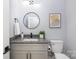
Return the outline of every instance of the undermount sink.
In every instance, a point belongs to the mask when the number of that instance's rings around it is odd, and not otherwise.
[[[23,41],[38,41],[38,39],[23,39]]]

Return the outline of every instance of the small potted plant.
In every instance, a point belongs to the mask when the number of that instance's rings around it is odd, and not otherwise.
[[[45,32],[44,31],[40,31],[39,34],[39,38],[41,39],[45,39]]]

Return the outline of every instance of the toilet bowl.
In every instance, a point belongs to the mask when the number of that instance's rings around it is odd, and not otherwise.
[[[55,59],[71,59],[69,57],[62,53],[63,49],[63,41],[61,40],[50,40],[51,45],[51,49],[53,53],[54,51]],[[52,59],[53,59],[53,58],[52,57]]]
[[[64,54],[60,53],[54,53],[55,55],[55,59],[71,59],[69,57]]]

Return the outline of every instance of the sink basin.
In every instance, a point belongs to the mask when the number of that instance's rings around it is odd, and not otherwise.
[[[23,41],[38,41],[38,39],[23,39]]]

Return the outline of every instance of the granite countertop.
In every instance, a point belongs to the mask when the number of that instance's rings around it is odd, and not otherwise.
[[[48,44],[50,42],[48,40],[44,39],[32,38],[34,39],[38,39],[38,41],[25,41],[22,39],[20,38],[22,37],[17,37],[19,38],[10,38],[10,44]],[[24,39],[26,39],[25,37]]]

